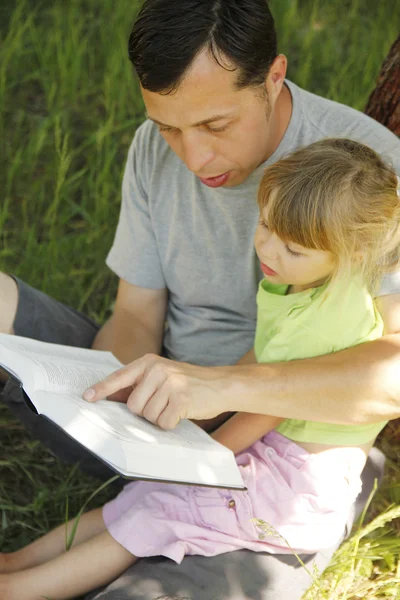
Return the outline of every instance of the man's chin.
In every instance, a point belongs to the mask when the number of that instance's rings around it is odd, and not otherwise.
[[[251,172],[231,172],[231,174],[228,180],[223,187],[226,188],[235,187],[245,182],[249,176],[250,176]]]

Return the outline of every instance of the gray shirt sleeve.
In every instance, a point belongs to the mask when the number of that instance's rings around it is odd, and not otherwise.
[[[400,294],[400,270],[395,272],[386,274],[383,278],[379,291],[377,296],[382,296],[396,294]]]
[[[147,194],[149,173],[150,169],[146,136],[146,129],[142,126],[137,131],[129,151],[122,184],[122,201],[119,219],[113,244],[106,260],[108,267],[119,277],[136,286],[154,289],[161,289],[166,287],[150,213]]]

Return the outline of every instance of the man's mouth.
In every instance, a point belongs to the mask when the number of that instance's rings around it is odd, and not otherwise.
[[[202,178],[204,177],[199,177],[200,181],[207,186],[215,188],[218,187],[225,185],[229,177],[229,172],[227,172],[220,175],[214,177]]]

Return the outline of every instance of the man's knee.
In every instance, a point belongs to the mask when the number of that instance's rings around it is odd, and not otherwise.
[[[0,271],[0,332],[5,333],[13,334],[14,330],[13,326],[17,310],[18,302],[18,288],[16,283],[13,278]]]

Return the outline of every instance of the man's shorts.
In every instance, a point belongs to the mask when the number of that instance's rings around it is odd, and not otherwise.
[[[86,348],[90,348],[99,329],[97,324],[77,311],[57,301],[38,290],[30,286],[14,276],[19,292],[19,301],[14,326],[15,334],[43,341]]]

